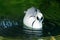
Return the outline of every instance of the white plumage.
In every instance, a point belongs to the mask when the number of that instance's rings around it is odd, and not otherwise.
[[[42,25],[43,17],[42,13],[39,11],[40,10],[33,7],[30,8],[26,11],[24,12],[25,14],[23,21],[24,25],[25,25],[30,29],[38,30],[42,29]]]

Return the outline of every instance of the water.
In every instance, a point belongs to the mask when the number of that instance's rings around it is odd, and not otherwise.
[[[13,20],[5,19],[1,20],[0,21],[0,27],[8,28],[9,27],[18,26],[19,25],[17,21]]]
[[[20,35],[22,30],[21,31],[22,26],[21,28],[22,22],[21,24],[20,20],[16,20],[8,19],[0,19],[0,35],[3,36],[16,36]]]

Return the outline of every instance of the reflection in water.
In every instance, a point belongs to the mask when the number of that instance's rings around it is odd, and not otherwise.
[[[20,20],[7,19],[0,19],[0,36],[17,36],[21,34],[21,29],[22,25],[21,27],[22,23],[21,24]]]
[[[8,19],[3,19],[5,20],[1,20],[0,23],[0,27],[9,28],[7,27],[17,26],[18,24],[19,23],[13,20],[12,21]]]

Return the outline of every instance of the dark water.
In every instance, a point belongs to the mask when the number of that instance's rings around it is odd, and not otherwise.
[[[59,26],[57,22],[56,21],[56,20],[45,19],[44,21],[44,25],[43,30],[44,36],[48,36],[47,35],[49,36],[54,35],[52,36],[60,35],[60,24]]]
[[[18,22],[18,20],[6,19],[1,19],[0,22],[0,35],[3,36],[17,36],[21,34],[22,34],[21,32],[22,26],[21,28],[22,23],[20,23],[20,19]]]

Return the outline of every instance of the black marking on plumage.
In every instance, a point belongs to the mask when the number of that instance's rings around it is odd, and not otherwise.
[[[32,24],[32,27],[33,25],[36,20],[34,20]]]
[[[39,20],[38,16],[37,19],[38,20]]]
[[[40,20],[39,18],[39,22],[44,19],[43,18],[42,16]]]
[[[43,18],[44,17],[41,17],[41,21]]]

